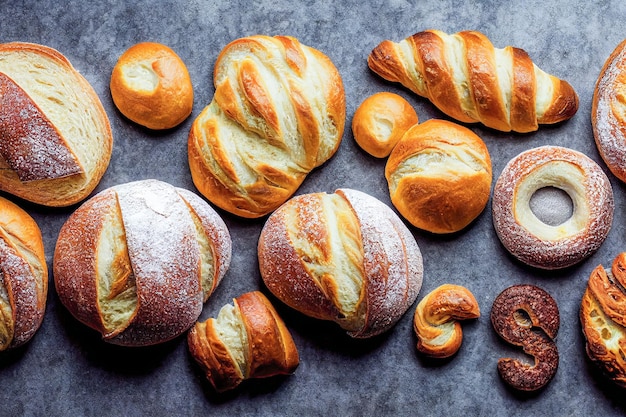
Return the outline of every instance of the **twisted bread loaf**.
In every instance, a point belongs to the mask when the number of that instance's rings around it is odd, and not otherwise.
[[[0,351],[16,347],[26,343],[34,334],[40,326],[44,317],[48,285],[48,273],[40,229],[33,219],[22,209],[4,198],[0,198]]]
[[[56,50],[40,45],[24,43],[0,44],[0,189],[35,203],[50,206],[67,206],[83,200],[95,188],[108,166],[112,149],[112,134],[107,116],[97,95],[85,78],[76,71],[65,57]]]
[[[188,334],[188,342],[190,353],[206,373],[208,379],[217,391],[221,392],[236,387],[244,380],[251,378],[260,378],[293,373],[299,364],[299,358],[297,349],[286,326],[270,302],[261,292],[255,291],[241,295],[233,300],[233,305],[223,306],[217,317],[196,324]]]
[[[231,42],[218,56],[214,72],[215,94],[212,101],[195,120],[191,129],[188,142],[189,163],[194,183],[200,192],[216,205],[239,216],[251,218],[260,217],[274,210],[291,196],[311,170],[328,160],[339,146],[345,124],[345,96],[341,78],[333,64],[324,54],[289,37],[252,36]]]
[[[60,231],[54,255],[54,281],[60,300],[79,321],[100,332],[105,340],[115,344],[138,346],[160,343],[175,337],[190,328],[200,315],[203,303],[217,286],[230,264],[231,252],[230,235],[223,221],[207,203],[195,194],[156,180],[145,180],[115,186],[99,193],[86,202],[71,215]]]
[[[259,267],[262,277],[269,290],[287,305],[309,316],[338,323],[350,336],[358,338],[370,337],[390,329],[402,316],[415,300],[421,287],[423,274],[422,256],[413,236],[396,214],[387,206],[373,197],[355,190],[341,189],[332,194],[320,193],[300,195],[289,200],[269,217],[261,233],[258,246]]]
[[[580,317],[583,332],[586,342],[586,351],[590,359],[603,370],[607,377],[620,386],[626,388],[626,253],[621,253],[614,259],[611,269],[607,271],[601,264],[594,269],[589,278],[587,287],[581,302]]]
[[[502,131],[528,132],[537,130],[539,124],[552,124],[571,118],[578,110],[578,97],[570,84],[544,72],[535,65],[525,51],[509,46],[503,49],[495,48],[484,34],[473,31],[465,31],[450,35],[437,30],[426,30],[396,43],[386,40],[379,44],[369,55],[368,64],[371,69],[386,80],[400,83],[417,94],[427,98],[445,114],[465,123],[480,122],[489,127]]]

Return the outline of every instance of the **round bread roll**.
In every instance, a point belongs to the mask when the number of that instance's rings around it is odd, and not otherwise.
[[[111,156],[113,141],[109,120],[98,96],[89,83],[60,52],[42,45],[16,42],[0,45],[0,152],[0,189],[34,203],[52,207],[67,206],[83,201],[94,190],[107,169]]]
[[[392,152],[387,162],[385,171],[392,203],[409,222],[420,229],[439,234],[457,232],[469,225],[484,209],[489,199],[492,179],[492,167],[489,152],[483,141],[469,129],[448,121],[432,119],[409,129],[401,139]]]
[[[221,218],[205,201],[193,193],[156,180],[144,180],[111,187],[88,200],[71,215],[60,231],[54,255],[54,282],[61,302],[81,322],[101,333],[104,340],[119,345],[142,346],[160,343],[176,337],[191,327],[200,315],[203,304],[222,279],[230,263],[231,255],[231,242],[229,232]]]
[[[414,237],[396,214],[382,202],[362,192],[349,189],[339,189],[334,194],[318,193],[296,196],[285,203],[269,217],[262,230],[258,245],[258,253],[261,276],[269,290],[284,303],[308,316],[337,323],[353,337],[362,338],[374,336],[390,329],[414,302],[422,285],[423,271],[422,256]]]
[[[595,87],[592,104],[592,113],[591,118],[596,145],[602,158],[612,173],[622,181],[626,182],[626,97],[625,93],[626,89],[626,39],[619,44],[606,61],[601,71]]]
[[[31,339],[42,323],[45,311],[48,286],[48,274],[41,232],[35,221],[23,209],[6,199],[0,197],[0,351],[14,348],[22,345]]]
[[[568,267],[581,261],[596,251],[607,237],[612,223],[614,208],[613,192],[609,180],[600,167],[591,159],[578,151],[556,146],[543,146],[523,152],[508,163],[495,184],[492,205],[493,223],[498,236],[507,250],[519,260],[534,267],[545,269],[556,269]],[[573,215],[560,225],[550,225],[543,222],[530,209],[530,200],[534,193],[545,187],[555,187],[567,193],[573,202]]]
[[[173,50],[162,44],[150,42],[143,42],[132,46],[121,55],[112,72],[110,84],[111,95],[116,106],[123,115],[134,122],[153,130],[161,130],[175,127],[185,120],[191,113],[193,105],[193,89],[189,73],[183,61]]]
[[[405,132],[414,125],[418,123],[418,117],[413,107],[402,97],[396,94],[387,92],[382,92],[372,95],[363,101],[354,114],[352,122],[352,129],[355,140],[360,147],[371,155],[380,158],[387,157]]]
[[[609,379],[622,388],[626,388],[626,262],[626,253],[622,252],[616,256],[610,269],[605,269],[602,265],[598,265],[591,273],[582,300],[579,314],[583,333],[585,338],[587,355],[604,373]]]
[[[231,213],[246,218],[258,218],[269,214],[290,198],[310,172],[324,163],[337,151],[342,138],[345,121],[345,92],[340,74],[330,59],[320,51],[305,45],[293,37],[257,35],[238,39],[228,44],[218,56],[214,70],[215,93],[212,101],[194,121],[188,139],[188,159],[193,180],[200,193],[214,204]]]

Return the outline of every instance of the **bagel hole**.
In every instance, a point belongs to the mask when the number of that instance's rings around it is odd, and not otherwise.
[[[543,223],[552,226],[557,226],[565,222],[573,216],[573,202],[568,193],[556,187],[549,186],[538,189],[531,197],[530,202],[530,208],[534,215]]]
[[[515,321],[519,326],[528,328],[532,327],[532,321],[529,315],[526,311],[522,309],[518,309],[513,313],[513,317]]]

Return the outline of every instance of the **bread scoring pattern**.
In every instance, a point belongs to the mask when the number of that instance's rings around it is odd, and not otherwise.
[[[228,230],[215,211],[195,194],[156,180],[146,180],[115,186],[96,195],[72,214],[61,230],[54,256],[54,276],[56,289],[62,302],[78,320],[100,332],[108,342],[125,345],[147,345],[166,341],[187,330],[195,321],[201,312],[203,303],[218,285],[230,264],[231,246]]]
[[[274,210],[292,195],[310,171],[330,158],[338,148],[343,132],[345,120],[345,96],[341,77],[328,57],[290,37],[253,36],[236,40],[226,46],[217,59],[214,72],[215,94],[213,100],[194,121],[188,140],[189,162],[194,183],[201,193],[219,207],[242,217],[260,217]]]
[[[427,30],[413,35],[397,43],[386,40],[377,45],[368,57],[368,64],[371,69],[386,80],[400,83],[417,94],[427,98],[445,114],[465,123],[480,122],[491,128],[502,131],[530,132],[537,130],[539,124],[551,124],[570,119],[578,110],[578,97],[570,84],[543,71],[535,65],[524,50],[508,46],[503,49],[495,48],[484,34],[474,31],[463,31],[450,35],[438,30]]]

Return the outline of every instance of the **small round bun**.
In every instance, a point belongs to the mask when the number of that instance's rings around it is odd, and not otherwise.
[[[34,219],[18,206],[6,199],[0,197],[0,262],[2,274],[0,281],[0,352],[9,349],[15,348],[24,344],[31,339],[39,328],[44,318],[48,286],[48,274],[41,232]]]
[[[337,322],[352,338],[367,338],[387,331],[399,320],[415,300],[422,285],[423,265],[421,253],[413,235],[391,208],[370,195],[351,189],[339,189],[334,194],[316,193],[296,196],[286,202],[268,218],[259,238],[258,253],[261,276],[269,290],[281,301],[298,311],[311,317]]]
[[[157,130],[173,128],[182,122],[191,114],[193,103],[193,90],[191,80],[185,64],[173,50],[166,46],[158,43],[145,42],[134,45],[121,55],[112,72],[110,87],[113,100],[120,112],[129,119],[150,129]]]
[[[57,293],[62,303],[77,320],[101,333],[104,340],[114,344],[129,346],[145,346],[167,341],[183,333],[193,325],[201,313],[203,304],[215,289],[228,269],[231,257],[231,242],[229,232],[221,218],[203,199],[191,192],[157,180],[144,180],[114,186],[94,196],[77,209],[68,219],[60,231],[53,259],[54,280]]]
[[[393,93],[381,92],[372,95],[363,101],[354,114],[352,122],[352,129],[355,141],[361,148],[372,156],[380,158],[387,157],[405,132],[412,126],[418,123],[418,117],[413,107],[402,97]]]
[[[568,267],[581,261],[596,251],[607,237],[612,223],[614,208],[613,192],[609,180],[600,167],[591,159],[578,151],[556,146],[544,146],[524,151],[509,162],[496,182],[493,195],[492,210],[494,226],[498,236],[507,250],[519,260],[534,267],[545,269],[556,269]],[[573,204],[573,213],[569,219],[559,225],[550,225],[543,222],[534,214],[530,207],[530,200],[535,192],[546,187],[559,188],[568,194]]]
[[[612,173],[621,181],[626,182],[626,103],[623,91],[626,87],[626,39],[619,44],[606,61],[601,71],[595,87],[592,105],[592,123],[595,140],[600,155]]]
[[[432,119],[409,129],[395,147],[388,160],[385,171],[392,203],[405,218],[416,227],[434,233],[441,234],[457,232],[469,225],[484,209],[489,199],[492,179],[492,167],[489,152],[483,141],[469,129],[448,121]]]

